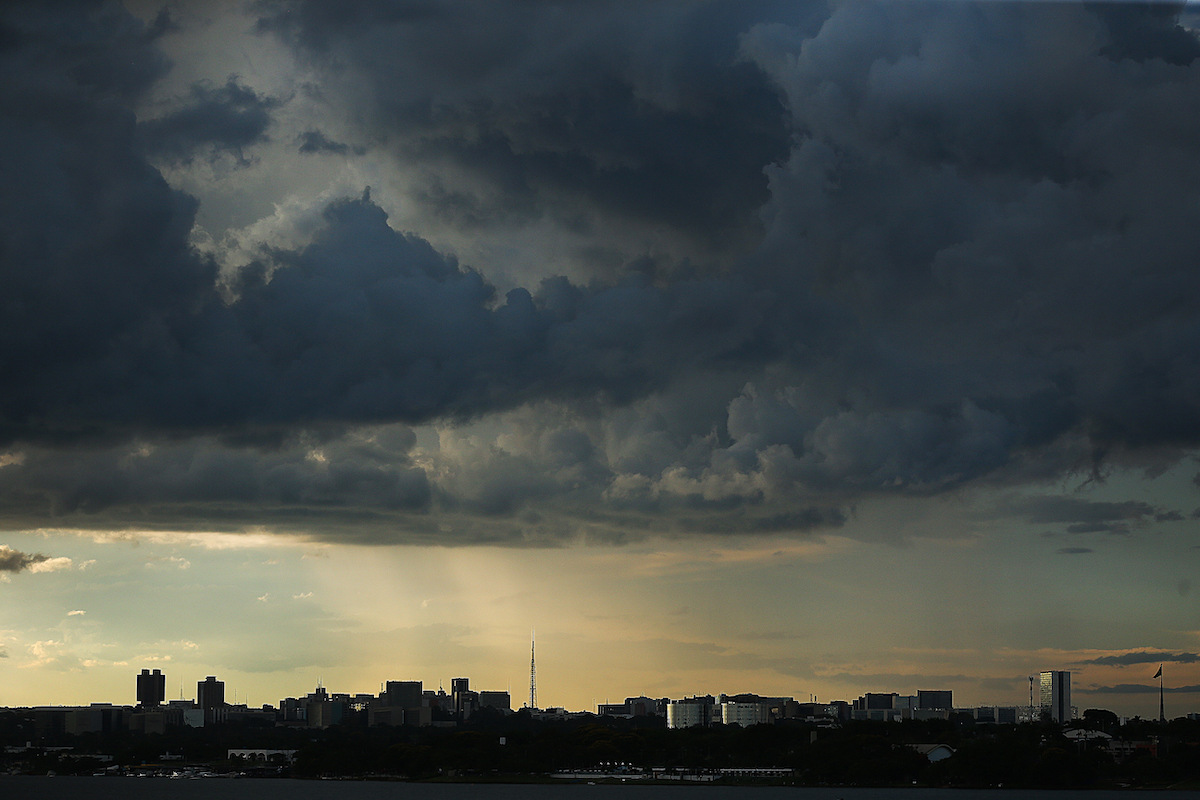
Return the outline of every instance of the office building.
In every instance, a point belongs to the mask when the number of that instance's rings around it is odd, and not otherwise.
[[[157,669],[151,670],[143,669],[137,677],[137,705],[144,708],[155,708],[162,704],[165,698],[165,676]]]
[[[511,700],[509,691],[480,691],[478,694],[480,707],[490,708],[506,712],[511,712]]]
[[[1045,671],[1040,673],[1040,710],[1042,718],[1061,723],[1069,722],[1072,717],[1070,691],[1070,671]]]
[[[455,712],[461,714],[463,710],[464,701],[466,693],[469,692],[469,678],[453,678],[451,681],[451,699],[453,706]]]
[[[454,678],[451,682],[451,699],[456,717],[460,720],[466,720],[470,718],[473,712],[479,708],[479,695],[469,689],[469,678]]]
[[[666,712],[668,728],[675,729],[699,726],[710,726],[714,720],[715,699],[710,695],[705,696],[697,696],[676,701],[672,700],[667,706]],[[715,716],[720,722],[720,711],[718,707]]]
[[[645,717],[652,716],[665,717],[667,707],[670,702],[668,698],[658,699],[641,696],[626,698],[623,704],[600,704],[597,708],[597,713],[602,716],[606,715],[621,718]]]
[[[768,724],[773,721],[771,712],[772,707],[769,703],[761,702],[725,702],[720,704],[722,723],[726,725],[738,724],[743,727],[748,727],[761,724]]]
[[[218,681],[214,676],[209,676],[203,681],[197,683],[197,705],[204,713],[205,724],[210,724],[224,720],[224,681]]]
[[[917,695],[917,708],[924,710],[944,710],[953,708],[952,690],[918,690]]]
[[[419,681],[389,681],[385,683],[384,704],[389,707],[410,708],[417,708],[422,706],[423,692],[423,683]]]

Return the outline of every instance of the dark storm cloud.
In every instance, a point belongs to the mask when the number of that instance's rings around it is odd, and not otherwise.
[[[159,525],[164,508],[177,516],[212,517],[215,521],[232,514],[246,521],[296,513],[293,509],[336,510],[351,514],[372,508],[380,514],[424,510],[430,502],[430,488],[424,472],[413,467],[407,456],[413,444],[411,432],[392,428],[324,441],[304,436],[272,449],[233,447],[211,440],[195,440],[185,443],[136,444],[113,450],[105,448],[77,448],[64,465],[62,450],[28,449],[20,469],[0,470],[0,495],[7,499],[1,517],[16,525],[29,516],[48,515],[64,527],[87,518],[92,526],[112,527],[132,513],[139,515],[149,524]]]
[[[181,161],[264,142],[274,101],[240,82],[196,87],[180,106],[138,124],[132,109],[169,66],[153,45],[161,31],[104,6],[6,9],[0,61],[1,135],[10,158],[0,169],[0,443],[0,483],[11,518],[125,523],[141,508],[165,526],[175,517],[248,522],[357,519],[395,536],[395,519],[436,510],[493,524],[478,536],[508,538],[519,521],[549,540],[572,528],[550,511],[619,528],[615,521],[687,532],[808,530],[841,525],[858,496],[883,493],[931,494],[981,480],[1018,484],[1123,462],[1158,470],[1200,443],[1200,228],[1195,222],[1200,143],[1200,76],[1193,35],[1176,25],[1177,9],[1044,3],[640,4],[519,5],[300,2],[259,6],[263,34],[282,37],[335,87],[340,65],[348,119],[368,119],[367,136],[434,174],[423,195],[441,218],[497,231],[540,217],[585,238],[614,221],[634,221],[710,252],[751,254],[697,265],[628,237],[595,282],[553,278],[501,295],[483,274],[394,229],[369,195],[328,205],[308,245],[260,249],[261,258],[218,287],[218,266],[189,245],[197,202],[169,187],[147,158]],[[528,442],[463,446],[443,473],[419,467],[411,441],[376,459],[342,450],[362,425],[476,420],[554,406],[565,420],[518,422]],[[1048,498],[1015,509],[1035,524],[1120,534],[1179,514],[1148,505]],[[333,156],[345,153],[314,126],[296,144]]]
[[[1092,10],[1105,24],[1110,40],[1101,52],[1114,60],[1130,59],[1141,62],[1151,59],[1160,59],[1172,65],[1189,65],[1200,56],[1200,44],[1192,33],[1177,24],[1177,19],[1186,5],[1182,2],[1136,4],[1110,3],[1096,4]]]
[[[1186,652],[1175,653],[1170,651],[1139,651],[1113,656],[1104,656],[1079,662],[1081,664],[1090,664],[1112,666],[1124,666],[1146,664],[1169,663],[1195,663],[1200,661],[1200,655]]]
[[[268,281],[264,264],[242,272],[233,304],[221,305],[211,285],[167,297],[193,307],[168,320],[143,318],[162,309],[140,308],[123,325],[162,323],[156,334],[95,343],[101,363],[130,370],[121,381],[86,364],[78,379],[102,382],[63,394],[55,382],[44,346],[27,382],[9,387],[0,406],[14,425],[68,427],[76,420],[102,418],[119,425],[182,430],[258,424],[262,426],[468,416],[542,397],[606,397],[619,404],[670,382],[671,374],[728,359],[764,358],[765,299],[737,278],[694,281],[664,291],[636,275],[614,286],[588,289],[558,279],[545,282],[535,295],[514,289],[498,304],[494,289],[478,274],[437,253],[425,241],[393,232],[380,208],[364,199],[330,205],[314,242],[299,252],[274,252],[275,268]],[[191,274],[203,274],[206,265],[192,254],[180,253]],[[21,410],[39,406],[39,419],[21,418]]]
[[[421,163],[458,165],[472,176],[468,186],[435,186],[420,198],[451,220],[488,224],[564,213],[586,226],[589,213],[668,226],[722,247],[751,231],[755,211],[767,198],[762,166],[786,155],[789,140],[783,110],[761,71],[738,60],[736,33],[762,18],[813,16],[813,9],[778,3],[572,3],[564,7],[462,0],[433,3],[351,1],[333,6],[320,2],[260,2],[259,30],[282,38],[319,65],[337,70],[371,99],[357,111],[389,138],[395,151]]]
[[[95,0],[67,0],[49,6],[41,2],[6,2],[0,25],[0,50],[4,51],[9,79],[20,70],[22,83],[32,77],[32,70],[41,70],[39,81],[46,91],[61,90],[71,83],[99,96],[127,100],[135,100],[170,69],[169,60],[153,46],[155,40],[176,27],[164,9],[148,27],[114,5]],[[82,25],[75,23],[83,16],[88,20]]]
[[[1189,207],[1200,168],[1192,121],[1179,118],[1170,107],[1196,98],[1194,69],[1151,58],[1115,61],[1100,51],[1108,41],[1108,27],[1084,6],[1033,3],[883,4],[849,3],[837,6],[817,37],[806,37],[782,26],[759,26],[745,40],[746,51],[778,80],[800,136],[788,162],[772,172],[768,270],[791,264],[794,276],[853,307],[871,348],[868,364],[843,363],[869,403],[927,406],[965,396],[1011,423],[1014,447],[1035,451],[1083,430],[1100,459],[1120,449],[1193,444],[1200,440],[1196,402],[1197,318],[1191,262],[1200,242],[1190,234]],[[1175,23],[1131,9],[1127,12],[1148,25]]]
[[[0,394],[0,424],[8,438],[103,433],[111,426],[175,430],[403,419],[479,414],[542,396],[604,395],[620,403],[669,381],[671,372],[709,361],[765,358],[770,348],[761,346],[769,299],[736,277],[688,282],[666,290],[636,275],[615,285],[593,289],[551,279],[533,293],[516,289],[497,305],[494,289],[476,273],[440,255],[421,239],[392,232],[379,208],[365,200],[331,205],[315,242],[300,251],[272,253],[272,273],[247,270],[240,276],[237,301],[225,306],[215,290],[216,268],[187,245],[195,202],[169,189],[159,174],[137,155],[132,114],[64,75],[49,84],[25,67],[26,51],[47,49],[41,42],[6,52],[7,138],[30,156],[6,174],[3,259],[5,347],[0,356],[7,380]],[[199,93],[204,102],[262,105],[254,93],[232,82],[220,91]],[[201,124],[191,141],[237,142]],[[72,54],[90,42],[57,43]]]
[[[298,138],[299,145],[299,152],[307,154],[325,153],[339,155],[344,155],[354,152],[359,155],[365,151],[361,148],[352,148],[347,144],[331,140],[319,131],[315,130],[304,131]]]
[[[176,161],[189,161],[198,153],[215,154],[227,151],[240,161],[245,161],[244,148],[266,140],[266,131],[271,122],[271,110],[280,105],[278,100],[261,96],[241,83],[234,75],[221,87],[195,84],[179,107],[162,116],[141,122],[137,128],[145,151],[150,155]]]
[[[1056,553],[1062,555],[1078,555],[1089,554],[1095,551],[1091,548],[1085,547],[1065,547],[1057,549]]]
[[[0,572],[10,572],[15,573],[26,569],[36,564],[48,561],[51,557],[41,554],[28,554],[11,548],[6,545],[0,545]]]
[[[194,200],[173,190],[134,148],[135,119],[126,104],[166,68],[140,26],[107,7],[55,6],[54,11],[17,13],[24,10],[6,5],[4,21],[18,43],[0,51],[0,94],[6,110],[0,128],[6,150],[21,156],[5,160],[0,188],[0,284],[0,375],[0,440],[27,433],[30,420],[41,418],[46,399],[87,392],[99,398],[120,382],[140,380],[110,362],[118,342],[162,342],[165,320],[188,313],[216,279],[216,267],[197,257],[187,241],[196,205]],[[87,420],[75,418],[66,427],[103,432],[109,425],[102,414]],[[109,48],[115,45],[126,61],[110,65]]]

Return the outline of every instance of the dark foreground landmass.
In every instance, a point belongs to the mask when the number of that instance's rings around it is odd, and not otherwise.
[[[225,724],[199,728],[172,728],[164,735],[124,731],[35,738],[31,721],[18,710],[0,713],[0,740],[5,746],[0,771],[25,774],[121,774],[140,769],[176,770],[203,767],[215,772],[302,777],[495,781],[510,782],[556,780],[552,775],[576,772],[575,780],[706,781],[841,786],[934,786],[1032,788],[1200,787],[1200,721],[1180,719],[1164,724],[1136,720],[1120,727],[1113,716],[1093,715],[1084,722],[1097,738],[1071,740],[1057,724],[977,725],[968,719],[891,722],[848,722],[835,727],[805,723],[668,730],[660,720],[599,718],[573,722],[538,721],[524,714],[486,716],[454,728],[335,726],[323,729]],[[228,757],[229,749],[258,748],[295,751],[293,761],[279,755],[259,761]],[[933,763],[919,749],[919,745],[946,744],[954,754]],[[754,775],[747,770],[777,770]]]

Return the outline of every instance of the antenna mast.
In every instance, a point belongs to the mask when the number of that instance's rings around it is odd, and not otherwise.
[[[1035,676],[1029,676],[1030,692],[1030,702],[1029,706],[1030,712],[1030,722],[1036,721],[1034,710],[1034,690]]]
[[[536,691],[535,645],[535,636],[533,631],[531,631],[531,656],[530,679],[529,706],[531,710],[537,710]]]

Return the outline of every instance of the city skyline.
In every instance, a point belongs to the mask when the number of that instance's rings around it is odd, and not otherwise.
[[[797,694],[784,695],[785,699],[816,705],[842,704],[848,707],[870,697],[899,697],[905,705],[885,706],[896,711],[909,708],[973,711],[977,708],[1003,707],[1033,714],[1035,709],[1054,722],[1067,723],[1082,716],[1087,709],[1071,702],[1071,670],[1039,672],[1029,676],[1030,695],[1027,703],[1002,702],[956,703],[952,701],[953,690],[876,686],[874,691],[864,691],[861,697],[819,697],[811,692],[802,701]],[[283,696],[278,702],[250,703],[247,696],[238,702],[236,687],[232,688],[232,698],[225,697],[225,682],[212,675],[198,681],[194,696],[186,697],[186,679],[181,679],[178,699],[165,695],[166,675],[159,667],[136,673],[136,702],[94,700],[76,705],[111,705],[151,709],[186,702],[195,708],[210,709],[226,705],[244,708],[274,708],[281,711],[292,698]],[[536,704],[534,669],[531,662],[529,692],[524,702],[515,702],[510,685],[505,690],[476,688],[472,691],[477,700],[481,695],[502,696],[509,702],[504,708],[514,711],[524,708],[532,710],[559,709],[574,713],[602,713],[603,709],[625,704],[613,704],[608,697],[585,708]],[[327,693],[327,697],[387,698],[386,705],[397,705],[392,696],[414,691],[420,693],[426,681],[409,676],[403,679],[379,680],[379,693],[370,692],[330,690],[322,678],[318,678],[312,692]],[[460,675],[449,680],[450,692],[446,691],[446,681],[438,679],[436,691],[430,683],[424,691],[425,696],[437,695],[453,701],[453,709],[459,709],[458,694],[468,690],[470,678]],[[710,703],[714,697],[734,697],[742,694],[766,700],[774,699],[751,692],[710,691],[697,691],[689,697],[677,696],[656,699],[682,703],[700,699],[706,694]],[[63,703],[39,703],[24,707],[70,706]],[[643,695],[627,696],[625,701],[650,699]],[[1173,716],[1189,716],[1197,713],[1184,709]],[[1161,663],[1153,678],[1162,677]],[[1112,710],[1099,706],[1088,706],[1102,710]]]
[[[0,707],[128,697],[133,672],[161,669],[171,699],[181,676],[220,676],[238,696],[269,703],[317,680],[362,693],[384,679],[471,680],[525,697],[535,628],[538,704],[584,709],[610,698],[728,692],[851,698],[872,691],[950,689],[963,705],[1024,705],[1041,670],[1070,671],[1072,705],[1156,719],[1161,663],[1167,717],[1200,709],[1200,397],[1200,119],[1184,110],[1200,104],[1200,6],[1188,3],[804,0],[499,3],[476,0],[83,1],[69,4],[7,3],[0,12],[1,131],[9,151],[0,193]]]

